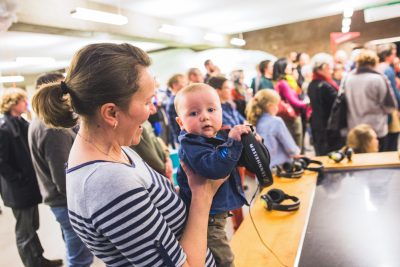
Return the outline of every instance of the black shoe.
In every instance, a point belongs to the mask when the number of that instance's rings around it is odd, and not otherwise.
[[[63,265],[63,261],[60,259],[50,260],[43,257],[41,260],[41,265],[39,266],[44,267],[56,267],[61,266]]]

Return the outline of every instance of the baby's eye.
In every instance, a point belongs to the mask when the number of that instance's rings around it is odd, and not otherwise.
[[[208,112],[213,112],[217,109],[214,108],[208,108]]]
[[[198,112],[194,111],[193,111],[189,113],[189,116],[197,116],[198,114]]]

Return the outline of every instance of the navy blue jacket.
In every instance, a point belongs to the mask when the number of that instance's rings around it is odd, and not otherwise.
[[[236,168],[240,160],[243,147],[242,143],[233,139],[229,138],[225,141],[222,137],[210,138],[192,134],[182,131],[179,137],[180,144],[179,157],[196,173],[207,178],[214,179],[220,179],[229,175],[229,177],[221,186],[215,195],[211,207],[210,214],[218,214],[236,209],[241,207],[247,203],[244,194],[239,173]],[[180,196],[189,207],[191,199],[191,193],[186,175],[180,166],[177,173],[177,181],[180,187]]]

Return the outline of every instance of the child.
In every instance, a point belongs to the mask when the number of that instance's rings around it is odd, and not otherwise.
[[[379,142],[377,138],[377,135],[373,129],[369,125],[365,124],[360,124],[350,130],[347,136],[347,146],[353,149],[354,153],[371,153],[379,151]]]
[[[257,133],[264,139],[264,143],[270,152],[271,160],[270,167],[271,167],[292,161],[292,158],[297,156],[300,152],[299,148],[295,143],[283,120],[279,117],[276,116],[278,109],[278,105],[281,100],[279,94],[273,90],[268,89],[257,92],[253,99],[248,104],[246,111],[249,124],[256,125]]]
[[[210,212],[208,231],[208,246],[212,252],[218,266],[233,266],[233,254],[231,250],[224,230],[229,211],[239,208],[247,204],[241,184],[240,177],[236,167],[241,156],[242,148],[241,135],[251,132],[250,127],[243,125],[236,125],[230,131],[226,140],[217,134],[222,125],[222,111],[220,99],[216,91],[208,85],[197,83],[184,88],[175,97],[175,107],[178,115],[176,119],[182,130],[179,137],[180,145],[179,156],[194,172],[210,179],[221,179],[230,176],[219,189],[214,197]],[[177,180],[180,187],[180,194],[185,203],[189,205],[191,200],[191,193],[186,175],[180,167],[177,174]]]

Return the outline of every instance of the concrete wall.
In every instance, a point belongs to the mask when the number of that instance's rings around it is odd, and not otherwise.
[[[309,20],[301,22],[278,26],[250,32],[244,33],[243,36],[247,43],[244,49],[253,49],[265,51],[280,57],[288,55],[290,51],[305,52],[311,55],[320,52],[331,52],[330,43],[330,32],[341,32],[341,27],[342,15],[336,15],[317,19]],[[386,38],[400,36],[400,17],[388,20],[369,23],[364,23],[364,18],[363,11],[356,11],[353,15],[350,31],[362,33],[359,37],[348,42],[360,44],[376,39]],[[348,49],[352,46],[345,42],[342,47]]]

